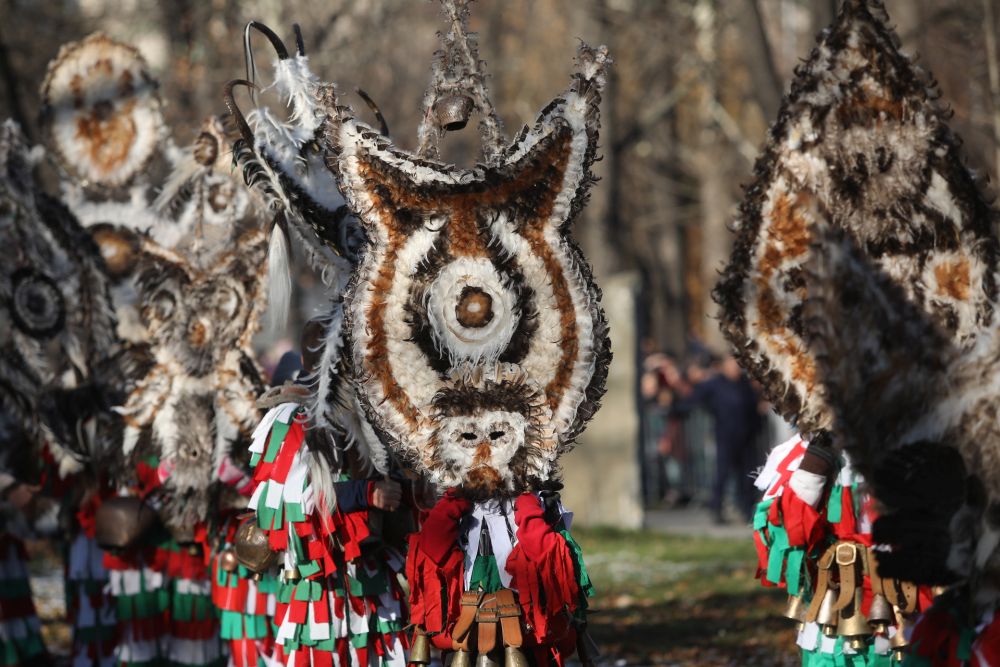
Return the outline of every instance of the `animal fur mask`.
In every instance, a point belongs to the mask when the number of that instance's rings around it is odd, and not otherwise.
[[[249,202],[249,193],[232,180],[223,153],[228,142],[217,119],[208,119],[192,145],[183,151],[156,204],[162,222],[155,231],[160,239],[174,239],[173,247],[164,247],[149,235],[136,234],[124,228],[103,226],[93,230],[118,277],[134,277],[150,357],[140,371],[121,411],[126,421],[123,450],[126,455],[158,454],[165,478],[165,499],[167,524],[178,529],[206,519],[219,487],[213,483],[223,459],[243,449],[236,443],[249,435],[260,415],[254,404],[263,387],[250,343],[264,306],[266,235]]]
[[[610,358],[607,326],[588,264],[570,236],[571,225],[587,199],[599,125],[598,105],[608,59],[605,50],[582,46],[572,88],[547,106],[536,122],[487,165],[465,170],[407,153],[337,105],[330,88],[325,91],[328,116],[324,140],[328,165],[369,237],[348,293],[345,329],[359,395],[371,422],[393,448],[445,487],[464,486],[475,495],[493,496],[523,491],[548,478],[559,453],[568,449],[598,406]]]
[[[310,439],[310,447],[319,448],[336,466],[342,465],[339,448],[355,448],[361,463],[383,473],[388,472],[388,453],[364,418],[343,359],[343,295],[364,239],[359,223],[346,204],[332,173],[326,167],[321,153],[316,150],[328,112],[320,105],[321,91],[327,87],[310,69],[304,45],[296,25],[296,52],[291,55],[279,37],[266,26],[252,21],[246,28],[247,45],[255,30],[266,37],[275,50],[273,90],[287,103],[287,113],[275,112],[265,106],[255,106],[244,116],[234,100],[234,88],[239,85],[255,86],[249,81],[234,81],[226,86],[225,99],[242,138],[233,146],[233,155],[250,189],[259,194],[274,220],[269,253],[269,318],[284,324],[283,304],[290,299],[288,276],[289,240],[305,251],[306,259],[321,279],[329,299],[329,310],[312,325],[313,331],[304,354],[316,359],[307,381],[312,390],[304,400],[311,426],[322,433]]]
[[[842,229],[962,347],[990,322],[997,293],[996,277],[998,245],[991,228],[996,219],[958,153],[958,142],[947,126],[930,78],[901,53],[880,1],[848,0],[793,82],[741,207],[733,256],[714,295],[722,307],[722,327],[744,367],[760,380],[777,410],[806,433],[831,426],[830,400],[818,373],[816,359],[804,341],[804,267],[817,225],[823,221]]]

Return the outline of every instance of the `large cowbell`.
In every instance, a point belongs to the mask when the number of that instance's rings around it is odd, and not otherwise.
[[[329,166],[370,239],[348,292],[346,329],[353,369],[367,416],[390,445],[444,488],[462,486],[469,495],[496,496],[528,490],[549,476],[558,454],[569,448],[595,410],[603,391],[610,357],[607,324],[589,265],[570,235],[571,223],[584,205],[593,179],[590,169],[597,150],[600,95],[609,58],[605,50],[581,46],[572,87],[546,107],[533,126],[487,165],[463,170],[404,151],[337,105],[331,89],[325,92],[329,117],[324,138]]]

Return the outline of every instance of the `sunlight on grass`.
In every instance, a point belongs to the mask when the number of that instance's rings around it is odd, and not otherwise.
[[[653,602],[668,601],[679,596],[757,591],[760,585],[755,579],[755,553],[751,540],[715,538],[670,536],[644,531],[630,531],[606,528],[574,530],[574,534],[584,551],[586,563],[597,588],[599,605],[623,595]]]
[[[787,620],[779,616],[786,596],[779,590],[763,588],[755,578],[756,554],[749,533],[745,539],[672,536],[652,532],[601,528],[575,528],[574,534],[584,551],[585,559],[597,592],[591,602],[592,630],[600,645],[621,664],[705,666],[724,665],[795,665],[794,630]]]

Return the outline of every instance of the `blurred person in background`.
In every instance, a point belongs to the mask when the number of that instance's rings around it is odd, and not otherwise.
[[[640,388],[644,404],[646,452],[655,452],[657,486],[655,499],[673,507],[686,505],[691,500],[690,477],[685,469],[689,459],[683,419],[672,413],[671,407],[678,393],[685,395],[690,393],[691,389],[674,358],[667,354],[655,353],[648,356],[644,362]]]
[[[737,506],[740,513],[748,521],[752,515],[755,501],[752,473],[759,464],[756,443],[757,436],[764,424],[761,410],[762,402],[751,382],[743,373],[735,358],[729,354],[720,363],[717,373],[703,377],[701,373],[687,375],[693,386],[689,389],[681,388],[681,399],[674,402],[671,415],[684,417],[697,407],[703,407],[713,419],[716,445],[716,467],[710,504],[715,524],[725,523],[722,508],[727,484],[730,479],[734,481]]]

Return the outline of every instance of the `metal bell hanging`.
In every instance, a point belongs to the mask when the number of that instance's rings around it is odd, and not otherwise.
[[[476,662],[476,667],[499,667],[498,663],[490,652],[486,652],[484,653],[479,653]]]
[[[868,619],[875,633],[883,636],[887,634],[888,628],[895,620],[895,616],[892,607],[884,595],[876,593],[873,597]]]
[[[789,595],[785,610],[783,615],[787,618],[796,621],[800,627],[804,624],[808,607],[800,596],[793,595]]]
[[[260,529],[255,518],[252,517],[242,523],[237,531],[234,541],[233,550],[238,561],[251,572],[262,573],[266,571],[278,561],[278,552],[271,550],[267,533]]]
[[[826,590],[817,615],[816,621],[820,626],[825,636],[834,636],[836,632],[837,617],[834,608],[837,596],[835,590],[831,587]]]
[[[431,663],[430,646],[429,641],[423,630],[418,628],[414,633],[412,646],[410,651],[409,662],[410,665],[427,665]]]
[[[504,650],[504,667],[530,667],[530,664],[522,651],[518,647],[510,646],[506,646]]]
[[[472,667],[471,655],[469,651],[460,649],[454,652],[450,663],[449,667]]]
[[[899,662],[902,662],[909,645],[907,637],[911,625],[906,616],[902,614],[898,607],[894,606],[893,609],[895,617],[896,628],[896,632],[889,640],[890,647],[893,651],[895,659]]]
[[[467,123],[474,105],[473,100],[465,95],[451,94],[439,98],[434,105],[434,110],[439,126],[446,131],[457,131],[463,129]]]
[[[872,633],[871,627],[861,610],[863,592],[860,586],[855,588],[853,602],[839,611],[838,620],[836,631],[838,635],[844,637],[852,649],[859,652],[864,649],[867,644],[867,639]]]
[[[224,549],[219,555],[218,560],[219,568],[224,571],[230,573],[234,572],[238,567],[239,563],[234,552],[230,549]]]

